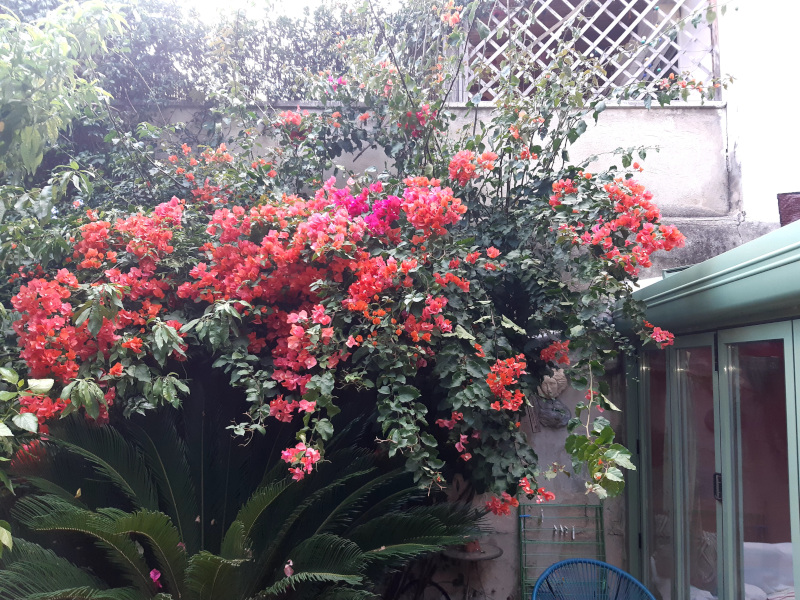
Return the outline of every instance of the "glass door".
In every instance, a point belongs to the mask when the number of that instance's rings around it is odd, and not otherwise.
[[[718,391],[715,369],[716,351],[713,334],[681,338],[667,352],[655,351],[645,354],[641,376],[643,391],[647,399],[643,404],[646,428],[641,434],[645,441],[641,462],[649,468],[644,469],[645,503],[643,507],[646,533],[642,541],[643,565],[650,588],[658,600],[676,600],[690,597],[690,589],[701,590],[716,597],[720,564],[717,559],[719,542],[717,534],[721,517],[711,483],[720,466],[717,435]]]
[[[724,598],[779,597],[793,592],[795,577],[792,540],[798,540],[797,451],[792,328],[786,322],[719,332],[721,410],[721,440],[723,451],[722,479],[719,486],[723,504],[723,528],[730,533],[730,541],[722,548],[725,563],[734,566],[725,572]]]
[[[640,376],[641,411],[642,523],[644,535],[640,538],[642,575],[658,600],[736,600],[794,598],[794,583],[800,580],[793,542],[800,545],[799,443],[800,415],[796,409],[795,372],[800,372],[800,320],[681,337],[666,352],[650,351],[642,356]]]
[[[718,582],[721,575],[718,554],[721,513],[721,507],[715,496],[714,475],[720,470],[718,393],[716,371],[716,349],[712,346],[686,347],[682,344],[671,352],[674,366],[672,393],[680,420],[678,442],[681,449],[681,460],[675,462],[679,470],[676,475],[682,489],[679,497],[684,505],[679,510],[683,517],[680,521],[682,547],[679,551],[682,569],[686,575],[677,579],[682,591],[674,598],[688,598],[697,596],[700,591],[718,598]]]

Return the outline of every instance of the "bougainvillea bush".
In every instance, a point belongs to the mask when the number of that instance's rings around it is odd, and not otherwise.
[[[617,443],[604,411],[617,409],[609,400],[602,365],[631,343],[614,326],[611,312],[620,307],[641,339],[666,346],[672,335],[644,321],[630,294],[640,269],[650,266],[650,254],[683,245],[683,236],[662,222],[651,195],[637,179],[641,166],[632,160],[633,149],[619,151],[622,167],[590,172],[589,163],[571,164],[567,149],[605,108],[605,101],[592,95],[592,70],[574,70],[575,52],[561,51],[530,96],[520,96],[518,76],[510,72],[495,110],[460,132],[449,129],[455,115],[444,102],[460,67],[458,50],[476,21],[480,2],[461,9],[451,2],[437,8],[424,3],[417,7],[428,40],[391,47],[374,40],[344,40],[341,50],[352,66],[348,72],[309,74],[319,107],[314,110],[278,110],[260,123],[273,142],[261,151],[255,141],[259,124],[244,124],[237,145],[194,148],[184,145],[149,159],[155,167],[136,184],[152,190],[174,189],[155,206],[129,209],[58,205],[57,243],[45,245],[16,221],[9,225],[2,252],[14,266],[8,303],[17,355],[1,372],[6,420],[0,424],[0,439],[8,451],[29,432],[46,433],[49,421],[79,410],[102,424],[113,410],[127,415],[165,404],[179,406],[200,370],[230,381],[231,399],[243,395],[249,408],[230,429],[245,441],[276,420],[296,428],[296,440],[281,453],[289,476],[300,481],[325,460],[325,443],[334,433],[331,419],[346,403],[359,403],[379,424],[379,446],[403,458],[422,486],[439,487],[459,472],[480,491],[492,491],[491,511],[507,514],[519,491],[540,501],[554,498],[546,487],[530,439],[521,425],[544,376],[566,367],[574,387],[587,392],[568,428],[567,449],[577,465],[587,464],[587,490],[603,496],[622,490],[622,468],[631,468],[630,453]],[[344,154],[372,147],[385,151],[388,168],[358,173],[335,167]]]

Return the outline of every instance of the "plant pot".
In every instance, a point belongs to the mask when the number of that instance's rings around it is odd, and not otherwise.
[[[781,227],[795,221],[800,220],[800,192],[794,192],[792,193],[785,193],[777,194]]]

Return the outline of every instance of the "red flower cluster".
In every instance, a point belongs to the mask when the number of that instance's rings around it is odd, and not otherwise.
[[[603,258],[614,264],[622,266],[626,273],[633,276],[638,275],[639,269],[652,266],[649,256],[657,250],[668,251],[684,245],[686,238],[673,226],[659,224],[660,212],[652,200],[652,194],[636,181],[618,179],[612,184],[605,184],[604,189],[613,205],[613,210],[619,215],[609,221],[599,217],[589,230],[581,221],[573,225],[562,224],[558,229],[571,234],[573,243],[595,246],[601,249]],[[555,195],[551,196],[550,204],[555,208],[560,205],[564,195],[578,191],[571,179],[553,183]]]
[[[476,159],[476,154],[468,150],[463,150],[454,155],[449,164],[449,175],[450,179],[456,181],[462,186],[466,185],[469,181],[479,176],[478,168],[486,171],[494,169],[494,161],[499,157],[496,153],[487,151],[482,154]]]
[[[406,214],[407,221],[423,232],[423,237],[426,238],[433,234],[443,235],[447,233],[445,226],[455,224],[468,209],[460,200],[454,197],[451,188],[442,189],[438,180],[429,180],[423,176],[418,178],[407,178],[404,183],[408,186],[403,194],[402,209]]]
[[[525,373],[526,364],[523,353],[516,356],[516,357],[498,361],[490,367],[490,373],[487,377],[486,381],[492,393],[499,399],[491,404],[491,408],[495,410],[507,409],[514,411],[520,410],[525,398],[521,391],[517,389],[512,392],[508,387],[517,383],[520,375]]]
[[[537,489],[532,487],[527,477],[522,477],[519,483],[519,486],[527,496],[535,496],[536,503],[542,503],[542,502],[555,500],[555,494],[545,490],[544,486]]]
[[[32,378],[52,376],[64,384],[77,377],[79,366],[78,361],[86,359],[97,351],[97,344],[90,344],[90,338],[86,324],[77,327],[72,324],[73,308],[68,301],[77,283],[73,275],[62,269],[57,275],[55,280],[33,279],[26,285],[21,286],[20,290],[12,299],[12,306],[22,317],[12,324],[19,340],[22,359],[26,361]]]
[[[568,365],[570,364],[569,353],[569,339],[563,342],[555,341],[539,353],[542,361]]]
[[[431,116],[431,110],[429,104],[423,104],[418,111],[407,111],[404,117],[397,124],[398,127],[408,132],[412,137],[417,138],[422,134],[423,128]],[[391,88],[391,83],[387,83],[387,87]]]
[[[486,502],[486,508],[496,515],[509,515],[511,507],[515,508],[519,506],[519,501],[515,498],[511,496],[506,492],[503,492],[500,498],[494,497],[488,502]]]
[[[305,443],[300,442],[293,448],[288,448],[282,451],[281,458],[292,466],[288,469],[292,475],[292,479],[297,480],[302,480],[305,476],[313,470],[313,465],[320,460],[321,456],[319,451],[312,447],[308,447]]]
[[[643,321],[646,328],[651,330],[649,337],[654,341],[659,344],[662,349],[674,343],[674,334],[659,327],[655,327],[647,321]]]
[[[564,196],[577,193],[578,189],[571,179],[555,181],[552,185],[552,189],[554,193],[550,198],[549,203],[554,208],[562,203]]]
[[[463,420],[463,413],[459,412],[453,411],[450,419],[439,419],[435,422],[438,426],[452,430],[455,426],[457,422]]]

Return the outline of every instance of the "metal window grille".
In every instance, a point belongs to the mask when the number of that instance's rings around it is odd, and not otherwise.
[[[526,504],[520,503],[519,510],[521,598],[530,598],[537,579],[549,566],[558,561],[570,558],[589,558],[605,561],[605,543],[602,505],[584,505]]]
[[[719,77],[715,20],[710,26],[703,20],[692,19],[693,15],[700,15],[716,0],[498,0],[479,15],[477,26],[470,31],[464,62],[466,68],[453,99],[457,101],[478,100],[490,101],[495,98],[498,83],[508,72],[508,59],[512,49],[525,55],[531,65],[543,69],[550,63],[560,42],[588,57],[598,58],[608,66],[605,76],[599,74],[596,94],[607,94],[612,87],[639,81],[656,82],[672,73],[679,74],[687,71],[700,82]],[[522,93],[529,93],[534,87],[534,77],[521,78]]]

